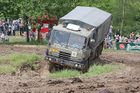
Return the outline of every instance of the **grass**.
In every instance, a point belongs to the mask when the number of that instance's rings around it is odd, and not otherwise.
[[[26,37],[20,36],[9,36],[9,42],[12,43],[25,43],[26,41]]]
[[[9,41],[4,42],[0,42],[0,44],[14,45],[16,44],[25,45],[46,45],[47,44],[47,40],[40,42],[39,42],[36,40],[30,40],[30,42],[27,42],[26,40],[26,36],[21,36],[17,35],[19,36],[9,36]]]
[[[87,73],[83,74],[80,74],[80,72],[75,70],[64,70],[59,72],[51,73],[49,75],[50,77],[55,78],[64,78],[68,77],[66,78],[77,77],[89,77],[96,76],[102,74],[108,73],[120,68],[120,65],[108,64],[104,65],[92,65]]]
[[[88,73],[83,74],[84,77],[88,77],[95,76],[105,73],[109,73],[109,72],[113,71],[116,66],[116,65],[111,64],[107,64],[105,65],[95,65],[91,66]]]
[[[7,45],[14,44],[27,44],[26,39],[26,37],[18,36],[7,36],[9,37],[9,41],[4,42],[0,42],[0,44],[9,44]]]
[[[1,65],[0,68],[0,74],[2,74],[11,73],[16,71],[16,67],[14,67],[10,65]]]
[[[0,57],[0,73],[4,73],[8,72],[9,73],[15,71],[17,70],[15,69],[19,69],[21,66],[26,64],[27,65],[32,66],[30,67],[35,67],[34,64],[35,61],[40,60],[41,60],[41,57],[35,54],[20,53],[12,53],[14,54],[10,54],[3,56]],[[2,66],[3,65],[5,66]]]

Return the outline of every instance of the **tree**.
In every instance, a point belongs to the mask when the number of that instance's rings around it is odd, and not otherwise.
[[[113,22],[112,22],[114,29],[114,31],[118,31],[116,30],[120,29],[122,30],[122,34],[128,35],[131,31],[138,32],[139,32],[140,26],[139,27],[140,21],[140,0],[52,0],[54,1],[50,0],[0,0],[0,9],[1,15],[0,13],[0,18],[10,18],[12,19],[21,17],[25,14],[30,17],[30,16],[34,16],[34,18],[37,18],[39,16],[43,16],[46,12],[50,15],[49,16],[55,15],[59,18],[63,16],[77,6],[92,6],[97,7],[111,13],[113,17]]]

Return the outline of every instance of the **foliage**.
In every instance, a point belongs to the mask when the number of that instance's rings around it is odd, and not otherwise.
[[[122,34],[127,35],[131,32],[133,31],[136,32],[140,32],[140,6],[140,0],[0,0],[0,9],[1,15],[0,13],[0,18],[10,18],[12,19],[21,17],[25,14],[30,17],[30,16],[34,16],[32,17],[36,18],[39,16],[44,16],[42,15],[47,14],[50,16],[55,15],[59,18],[61,17],[70,11],[74,8],[79,5],[82,6],[94,6],[109,12],[112,13],[113,17],[113,21],[112,23],[114,27],[114,32],[118,30],[118,29],[122,30]]]

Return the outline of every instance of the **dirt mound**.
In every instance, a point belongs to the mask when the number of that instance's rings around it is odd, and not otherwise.
[[[79,78],[71,78],[72,82],[71,80],[72,85],[74,83],[82,83],[82,80]]]

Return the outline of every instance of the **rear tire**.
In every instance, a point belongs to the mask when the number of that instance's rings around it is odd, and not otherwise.
[[[95,54],[96,52],[95,57],[96,58],[100,58],[98,57],[102,54],[103,46],[103,41],[97,48]]]
[[[102,53],[103,47],[104,42],[102,42],[99,47],[99,55],[103,54]]]

